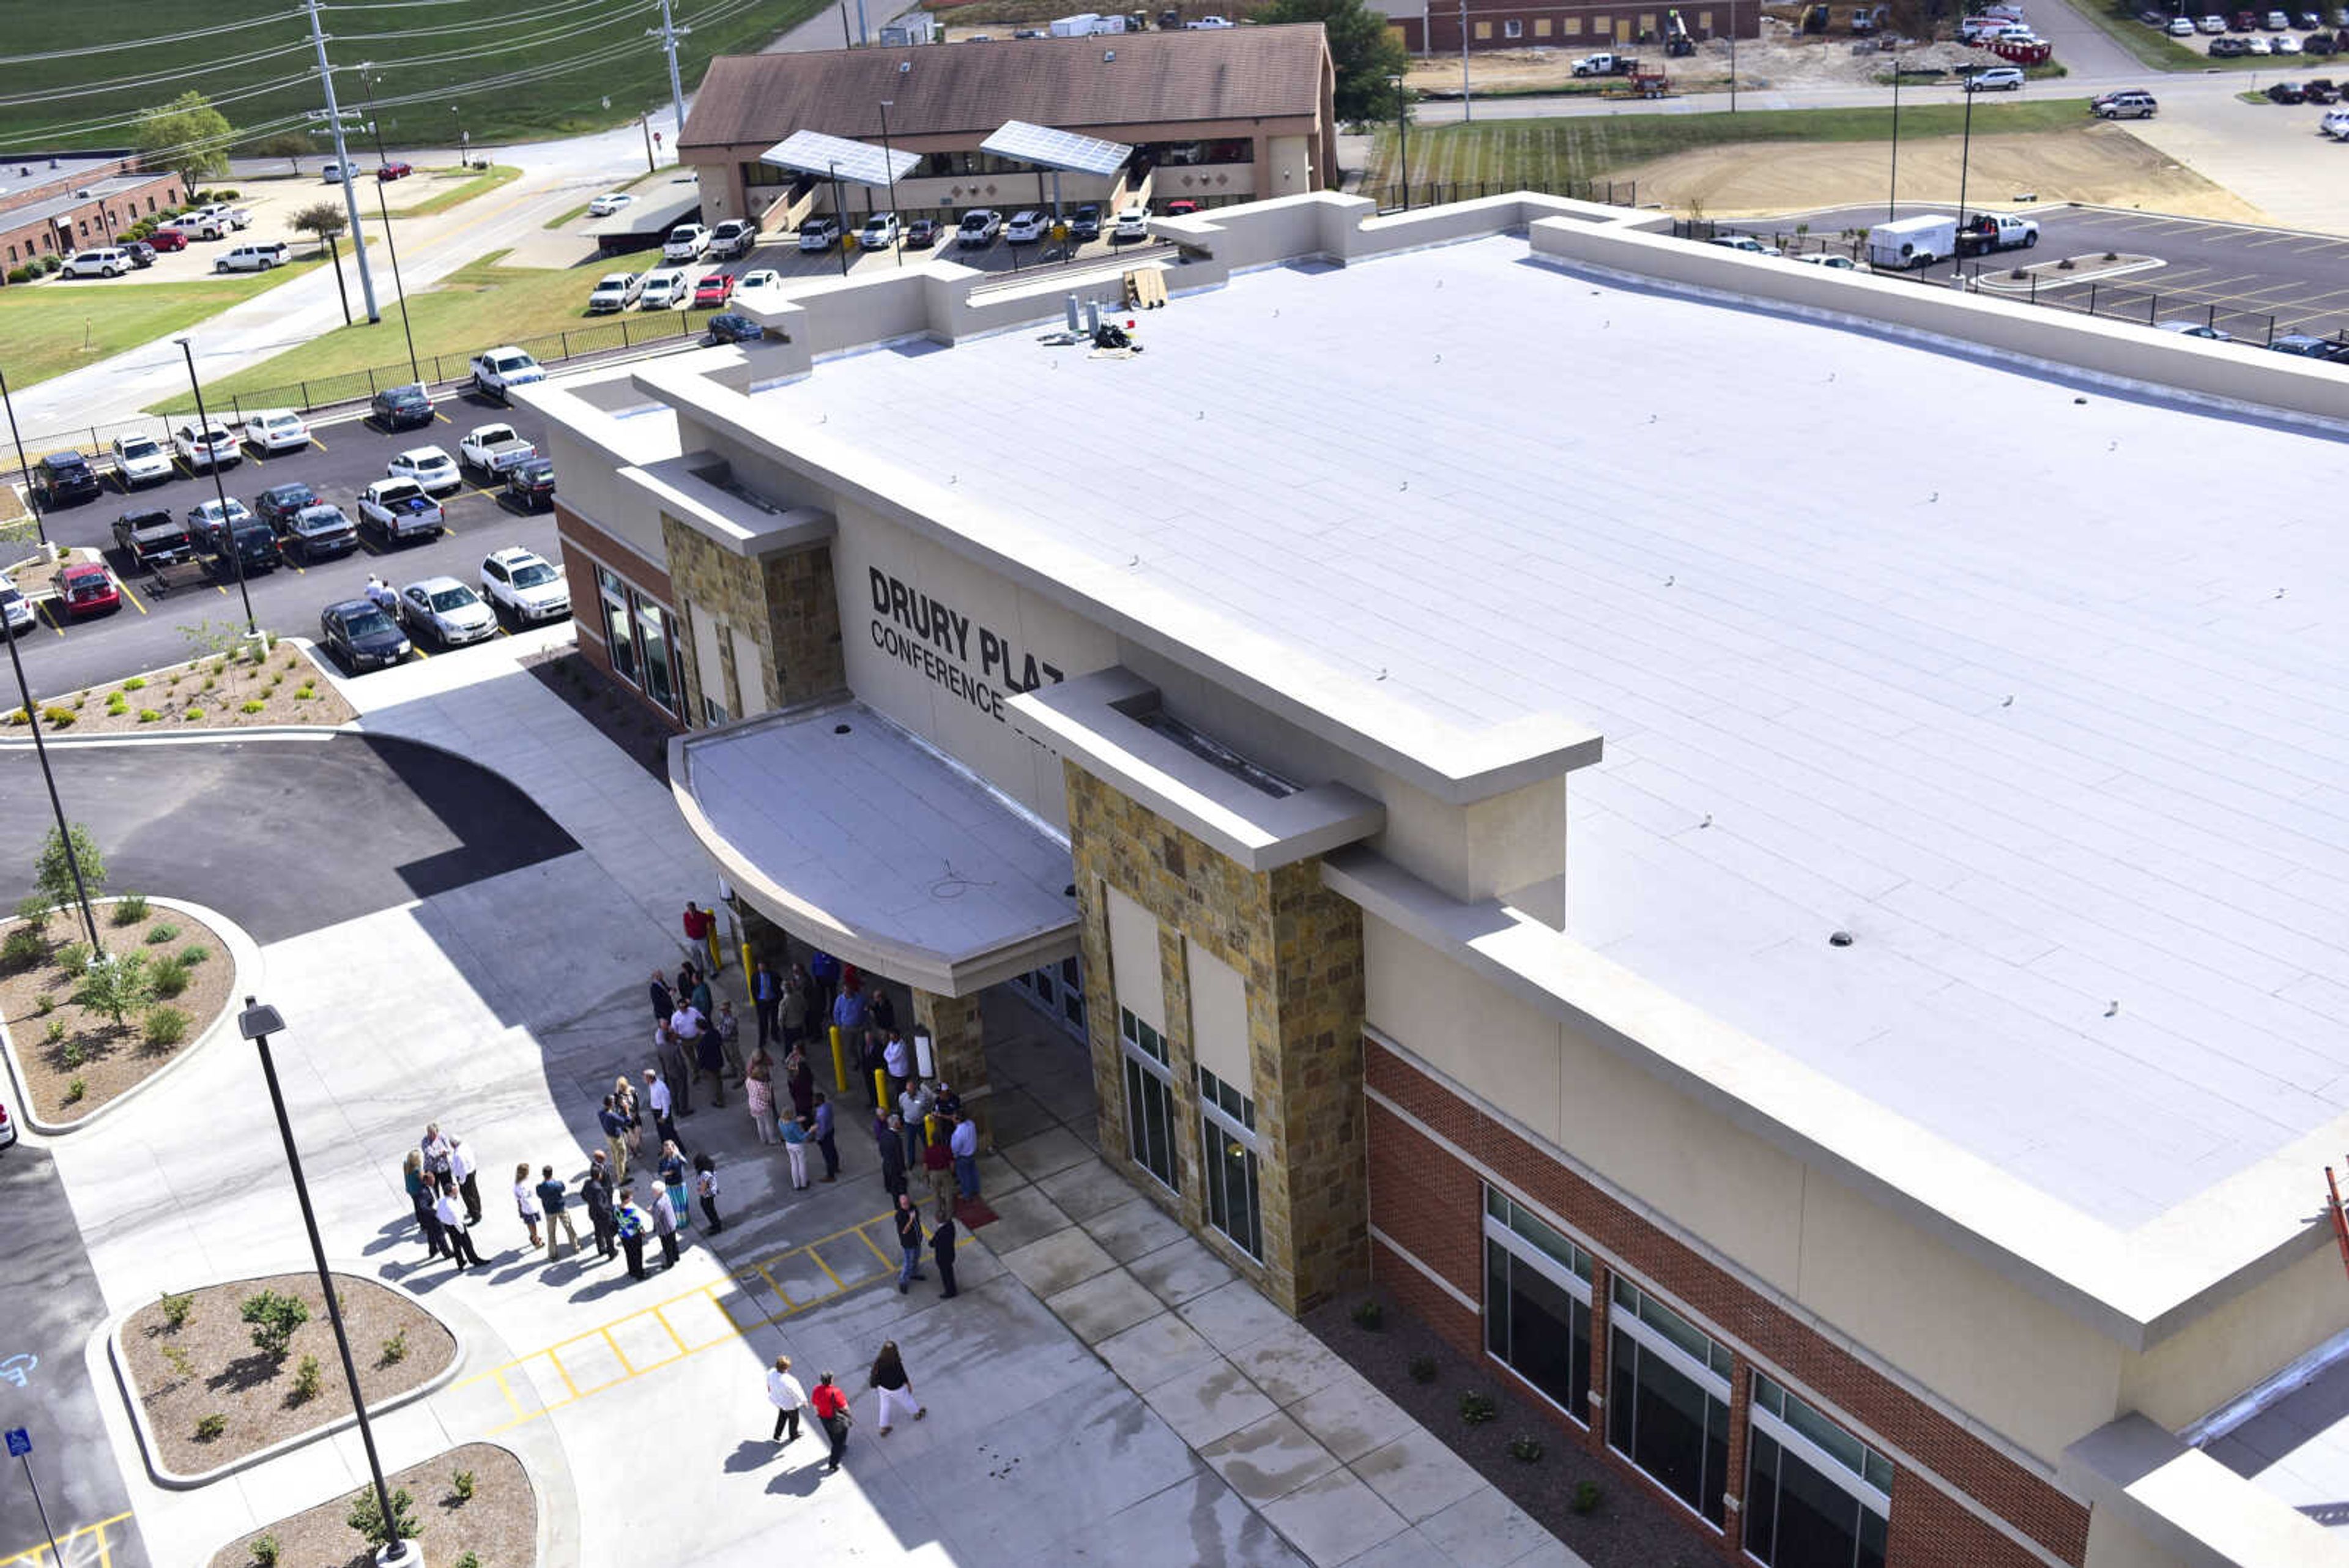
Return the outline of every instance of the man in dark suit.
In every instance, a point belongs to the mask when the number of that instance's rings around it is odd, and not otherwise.
[[[656,1024],[667,1023],[676,1010],[674,994],[661,971],[656,969],[652,973],[649,989]]]

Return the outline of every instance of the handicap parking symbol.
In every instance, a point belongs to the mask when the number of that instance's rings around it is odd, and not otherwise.
[[[19,1387],[26,1386],[28,1376],[37,1367],[37,1356],[29,1353],[20,1353],[0,1360],[0,1380],[5,1380]]]

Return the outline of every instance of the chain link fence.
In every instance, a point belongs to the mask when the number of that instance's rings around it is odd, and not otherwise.
[[[1603,204],[1627,207],[1637,206],[1637,182],[1593,178],[1547,184],[1518,181],[1440,182],[1364,186],[1358,193],[1372,198],[1381,213],[1473,200],[1526,191]]]

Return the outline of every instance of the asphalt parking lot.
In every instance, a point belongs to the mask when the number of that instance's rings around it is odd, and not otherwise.
[[[1058,265],[1088,265],[1114,258],[1163,254],[1166,247],[1154,241],[1112,244],[1106,238],[1062,247],[1050,243],[1013,245],[999,237],[987,247],[966,250],[956,244],[949,221],[936,246],[902,251],[904,266],[914,266],[936,260],[950,261],[979,270],[1011,275]],[[841,276],[841,256],[844,248],[852,275],[864,275],[900,265],[889,252],[864,252],[857,246],[853,228],[844,243],[820,253],[802,253],[790,238],[761,245],[744,257],[724,262],[709,260],[688,264],[650,263],[647,265],[684,265],[695,279],[720,271],[739,277],[750,270],[771,267],[790,281]],[[582,298],[591,290],[600,271],[583,279]],[[999,208],[1008,220],[1020,206]]]
[[[27,677],[37,695],[46,696],[181,661],[192,650],[180,628],[203,620],[242,622],[244,610],[235,580],[203,577],[193,566],[175,568],[164,591],[113,548],[112,524],[127,510],[162,506],[181,516],[215,495],[212,476],[181,471],[171,480],[124,495],[109,476],[106,493],[48,516],[49,537],[62,545],[100,548],[125,590],[120,608],[79,621],[63,621],[46,605],[43,621],[23,641]],[[397,587],[442,573],[476,585],[481,559],[492,550],[517,545],[555,560],[555,528],[551,513],[527,514],[469,475],[465,488],[442,498],[449,531],[430,542],[388,550],[364,533],[357,552],[314,565],[289,562],[246,582],[257,624],[281,634],[316,636],[322,607],[360,595],[369,576],[380,576]],[[443,398],[433,428],[388,434],[359,420],[316,427],[310,448],[276,456],[247,456],[220,477],[228,494],[250,506],[262,489],[301,482],[357,520],[357,494],[367,483],[385,475],[387,460],[408,448],[437,444],[453,456],[459,441],[475,425],[502,421],[533,441],[543,440],[543,429],[525,411],[465,394]]]
[[[1997,260],[2038,265],[2067,257],[2100,256],[2107,251],[2156,257],[2160,265],[2097,280],[2097,314],[2152,312],[2155,319],[2199,321],[2255,343],[2290,332],[2327,337],[2349,330],[2349,240],[2217,221],[2081,207],[2054,207],[2040,211],[2013,209],[2041,223],[2041,244],[2033,251],[2002,253]],[[1762,236],[1789,235],[1799,222],[1816,236],[1884,222],[1884,208],[1868,207],[1800,213],[1724,225]],[[2055,283],[2042,274],[2038,303],[2087,309],[2089,283]],[[1902,215],[1952,211],[1949,206],[1901,203]]]

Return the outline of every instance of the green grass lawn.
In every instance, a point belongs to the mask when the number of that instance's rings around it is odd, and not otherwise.
[[[642,270],[657,264],[657,252],[612,257],[592,268],[545,269],[508,267],[502,250],[472,262],[411,300],[410,324],[421,371],[429,381],[460,377],[471,355],[490,347],[516,342],[539,352],[545,346],[533,341],[568,331],[576,334],[575,350],[620,344],[621,317],[586,317],[585,301],[597,278],[608,271]],[[206,403],[212,408],[313,404],[337,397],[367,395],[373,386],[399,384],[410,379],[398,303],[392,297],[388,267],[376,273],[383,320],[335,329],[307,343],[205,386]],[[625,320],[639,337],[647,335],[659,320],[683,313],[628,313]],[[149,412],[175,413],[192,410],[192,398],[181,396],[149,409]]]
[[[541,226],[549,231],[564,229],[574,222],[587,213],[589,202],[584,202],[546,222]],[[608,191],[622,192],[631,191],[655,178],[660,171],[657,170],[650,170],[632,179],[608,187]]]
[[[1518,183],[1540,190],[1611,176],[1635,164],[1687,150],[1733,142],[1780,141],[1889,141],[1892,117],[1889,107],[1874,109],[1609,116],[1544,120],[1488,121],[1415,130],[1411,135],[1410,171],[1414,186],[1431,182]],[[2085,99],[2067,99],[1975,105],[1972,128],[1976,135],[2030,133],[2079,128],[2089,123]],[[1963,127],[1964,107],[1954,104],[1904,105],[1899,126],[1902,140],[1957,135]],[[1399,180],[1395,131],[1381,130],[1363,183],[1375,188]]]
[[[643,35],[658,12],[619,3],[531,21],[513,21],[515,6],[497,0],[433,0],[339,12],[328,22],[341,106],[366,112],[357,65],[363,58],[378,66],[374,91],[379,99],[429,93],[419,102],[383,105],[378,117],[389,148],[455,145],[460,122],[479,153],[506,143],[577,133],[618,123],[669,100],[667,67],[661,50]],[[243,129],[319,110],[307,20],[299,6],[245,0],[180,0],[171,5],[8,5],[10,53],[29,57],[59,50],[82,51],[17,72],[29,88],[0,109],[0,144],[12,147],[124,146],[129,138],[120,124],[75,130],[82,121],[120,119],[190,88],[218,99],[239,90],[257,95],[222,106],[233,123]],[[750,52],[824,7],[828,0],[675,0],[674,21],[693,30],[679,44],[678,66],[689,90],[714,54]],[[68,99],[63,93],[123,77],[133,69],[158,78],[144,99],[131,91]],[[167,44],[154,38],[250,22],[236,31]],[[477,49],[495,51],[439,63],[411,62]],[[225,67],[217,62],[282,49],[267,57]],[[524,81],[503,80],[521,71],[550,73]]]
[[[175,335],[242,301],[282,285],[318,264],[305,259],[264,273],[198,281],[105,285],[52,282],[0,288],[0,338],[12,387],[19,389],[125,350]]]
[[[517,166],[496,165],[459,184],[443,190],[437,194],[414,205],[389,209],[394,218],[430,216],[447,211],[519,179],[524,171]]]

